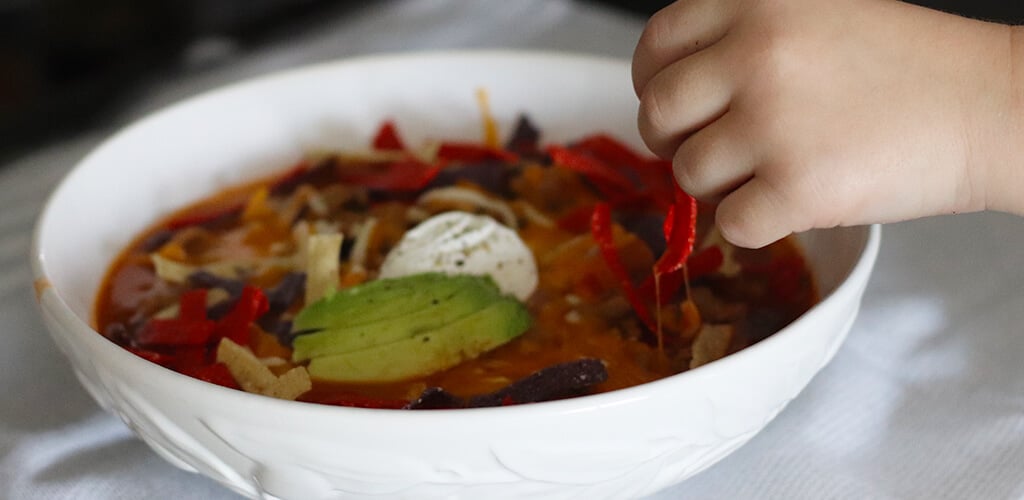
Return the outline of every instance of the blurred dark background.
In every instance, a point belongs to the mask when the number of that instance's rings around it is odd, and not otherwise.
[[[148,80],[165,76],[174,62],[197,40],[228,40],[227,48],[242,49],[263,44],[314,23],[328,11],[333,15],[366,3],[353,0],[0,0],[0,164],[49,140],[89,125],[99,112],[124,99]],[[1024,18],[1024,1],[913,0],[917,3],[972,17],[1019,24]],[[646,17],[670,2],[663,0],[587,0],[624,10],[639,17]],[[217,44],[205,49],[216,54]]]

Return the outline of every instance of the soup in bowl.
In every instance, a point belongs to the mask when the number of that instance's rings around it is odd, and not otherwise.
[[[735,249],[715,234],[708,211],[674,187],[667,166],[643,155],[633,126],[636,107],[625,62],[557,54],[472,52],[366,58],[304,69],[226,88],[176,105],[125,129],[84,159],[54,193],[39,223],[35,243],[37,290],[45,321],[85,387],[159,453],[183,468],[199,471],[248,496],[311,498],[384,494],[415,497],[636,496],[653,492],[691,476],[748,440],[785,406],[834,354],[854,319],[877,250],[878,228],[846,228],[809,232],[758,252]]]

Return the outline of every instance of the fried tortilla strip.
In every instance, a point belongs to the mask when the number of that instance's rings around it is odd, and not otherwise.
[[[734,326],[726,324],[717,325],[705,323],[702,327],[692,345],[692,358],[690,362],[690,369],[698,367],[724,357],[726,355],[734,333]]]
[[[293,368],[276,379],[262,394],[279,399],[294,400],[312,388],[310,377],[306,368],[302,366],[298,366]]]
[[[241,346],[227,338],[223,338],[218,346],[217,353],[217,361],[225,364],[235,379],[246,392],[254,393],[282,399],[292,400],[311,389],[311,381],[305,367],[295,367],[279,377],[274,375],[266,365],[259,360],[248,348]]]

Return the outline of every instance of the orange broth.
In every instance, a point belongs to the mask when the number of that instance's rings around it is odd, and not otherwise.
[[[604,199],[599,184],[578,171],[554,166],[539,147],[502,156],[479,145],[484,161],[442,160],[443,170],[502,168],[507,175],[498,191],[490,191],[474,172],[448,182],[506,203],[518,217],[518,234],[535,255],[540,285],[526,303],[534,321],[528,332],[504,345],[450,369],[413,380],[378,384],[342,384],[313,380],[313,389],[298,398],[305,401],[337,404],[351,396],[401,402],[413,400],[427,387],[440,387],[462,398],[492,392],[547,366],[583,358],[599,358],[607,368],[608,379],[587,392],[602,392],[637,385],[687,370],[693,362],[693,342],[703,324],[725,325],[730,333],[725,354],[735,352],[774,333],[811,307],[817,298],[811,274],[792,238],[755,251],[733,248],[713,233],[711,211],[700,206],[695,255],[712,246],[721,246],[727,262],[688,281],[658,308],[664,345],[659,349],[656,333],[646,328],[625,298],[620,283],[604,259],[588,227],[588,208]],[[340,288],[374,279],[382,260],[403,234],[425,215],[454,209],[487,213],[486,209],[463,203],[419,204],[417,195],[440,184],[436,178],[424,188],[397,192],[338,182],[339,174],[368,171],[390,162],[331,156],[308,162],[284,174],[228,190],[180,210],[149,228],[120,254],[107,273],[95,306],[95,324],[109,339],[170,368],[190,374],[194,366],[213,363],[215,346],[174,347],[137,345],[132,336],[154,314],[175,304],[188,285],[168,283],[155,274],[151,253],[186,265],[201,266],[229,258],[266,259],[288,255],[295,250],[294,227],[301,222],[331,221],[346,237],[338,279]],[[616,208],[615,247],[637,286],[650,276],[659,246],[628,221],[640,219],[659,229],[665,208],[631,201]],[[278,374],[292,367],[287,339],[265,331],[253,323],[249,346],[257,357],[285,359],[271,369]],[[272,288],[290,269],[271,264],[243,276],[246,282],[265,289]],[[368,216],[378,221],[367,242],[365,262],[350,263],[352,240]],[[688,324],[680,304],[691,298],[702,324]],[[281,317],[288,318],[303,307],[301,296]],[[319,210],[314,210],[302,197],[317,197]],[[664,182],[673,182],[666,166]]]

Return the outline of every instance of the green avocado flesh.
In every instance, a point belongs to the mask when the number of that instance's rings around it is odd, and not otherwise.
[[[401,380],[426,375],[449,368],[499,346],[521,334],[530,326],[531,318],[523,305],[512,299],[503,298],[481,310],[441,327],[417,334],[408,339],[357,351],[315,358],[309,363],[308,370],[311,377],[341,382],[383,382]]]
[[[294,362],[311,361],[308,368],[311,376],[327,380],[353,382],[388,382],[436,372],[477,356],[506,342],[528,329],[531,321],[525,306],[513,298],[504,296],[489,277],[462,275],[450,276],[439,273],[425,273],[406,277],[379,280],[335,293],[303,309],[295,319],[293,331],[315,331],[296,336],[293,342],[293,358]]]
[[[493,289],[493,293],[498,293],[497,286],[488,278],[462,275],[450,276],[439,273],[423,273],[400,278],[375,280],[361,285],[335,292],[321,300],[306,306],[294,319],[293,331],[318,330],[345,327],[371,323],[421,310],[431,304],[433,300],[444,297],[463,287],[473,285]]]

